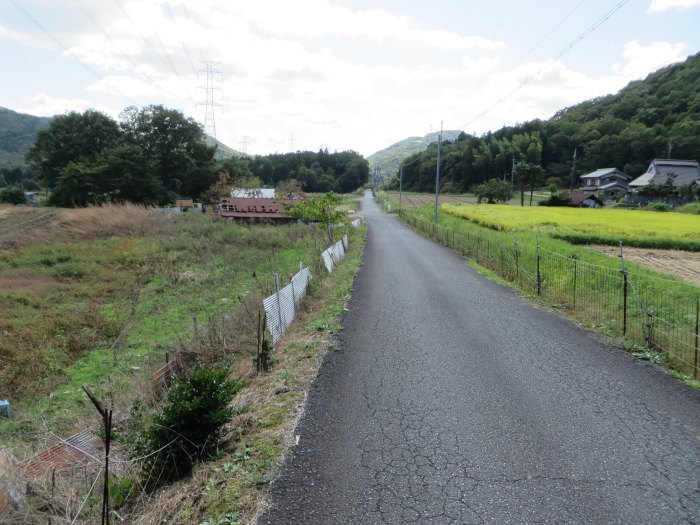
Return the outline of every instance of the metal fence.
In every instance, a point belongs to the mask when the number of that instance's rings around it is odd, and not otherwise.
[[[277,343],[294,319],[301,299],[305,295],[308,283],[311,278],[310,268],[303,268],[300,262],[300,271],[293,277],[287,286],[280,288],[279,281],[279,274],[275,274],[275,293],[263,300],[263,305],[266,315],[268,328],[272,336],[273,344]]]
[[[342,240],[333,245],[322,253],[321,255],[324,262],[325,266],[329,273],[331,273],[335,267],[345,255],[348,245],[348,238],[346,234]]]
[[[539,245],[500,242],[495,235],[462,233],[419,218],[404,211],[400,215],[411,226],[475,261],[522,289],[570,311],[574,317],[587,321],[608,334],[621,336],[630,343],[653,350],[665,352],[676,368],[689,372],[697,379],[700,374],[698,359],[700,340],[700,289],[691,285],[684,286],[676,281],[634,272],[626,267],[623,257],[619,267],[602,266],[582,261],[572,256],[550,251]]]

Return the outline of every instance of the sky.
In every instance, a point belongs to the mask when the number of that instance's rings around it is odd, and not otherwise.
[[[443,129],[458,129],[479,135],[506,125],[552,116],[556,111],[588,99],[618,91],[629,82],[700,51],[700,0],[480,0],[196,0],[0,0],[0,106],[41,117],[93,108],[116,118],[125,107],[158,104],[175,108],[213,130],[220,141],[237,150],[253,154],[306,150],[355,150],[367,156],[405,138]]]

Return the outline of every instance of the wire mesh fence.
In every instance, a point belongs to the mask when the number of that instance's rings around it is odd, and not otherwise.
[[[493,236],[459,232],[420,218],[404,211],[400,215],[409,225],[485,267],[524,290],[571,311],[576,318],[587,321],[609,334],[621,336],[631,343],[652,350],[665,352],[675,368],[691,373],[696,380],[700,374],[698,359],[700,339],[700,290],[689,284],[679,293],[678,282],[634,272],[626,267],[623,259],[618,267],[607,267],[579,260],[574,256],[553,252],[540,246],[516,241],[511,244],[494,240]]]

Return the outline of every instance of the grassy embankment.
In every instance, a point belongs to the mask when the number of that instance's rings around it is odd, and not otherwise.
[[[619,244],[619,240],[643,242],[648,231],[639,227],[640,216],[648,219],[648,225],[663,225],[652,231],[658,236],[651,242],[658,244],[689,246],[700,234],[700,225],[695,217],[687,215],[640,211],[616,210],[614,214],[596,215],[607,210],[568,209],[556,210],[569,215],[566,224],[569,230],[557,230],[548,208],[481,205],[455,206],[446,204],[441,207],[440,228],[432,230],[433,209],[427,206],[410,213],[421,222],[414,225],[466,254],[474,261],[499,275],[530,296],[558,308],[564,308],[568,314],[583,324],[613,336],[624,336],[626,347],[645,355],[650,355],[646,346],[667,352],[662,355],[654,355],[653,359],[662,360],[684,379],[690,379],[694,371],[694,330],[700,290],[694,286],[628,262],[626,266],[629,279],[626,327],[624,323],[624,289],[620,260],[565,241],[578,235],[577,241],[582,243],[586,232],[577,228],[582,224],[595,229],[597,242],[602,238],[609,243]],[[540,257],[541,293],[537,295],[537,260],[538,244]],[[648,325],[650,312],[652,321],[651,338]],[[593,222],[601,217],[607,217],[607,222]],[[473,216],[475,221],[464,219]]]

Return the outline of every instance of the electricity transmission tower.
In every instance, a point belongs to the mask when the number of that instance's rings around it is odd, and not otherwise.
[[[205,90],[205,101],[197,103],[197,106],[205,106],[204,131],[209,135],[216,138],[216,128],[214,107],[222,107],[222,104],[216,102],[214,96],[214,84],[215,76],[222,81],[222,72],[214,68],[217,63],[209,61],[202,61],[205,67],[197,71],[199,73],[206,73],[206,85],[200,87]]]

